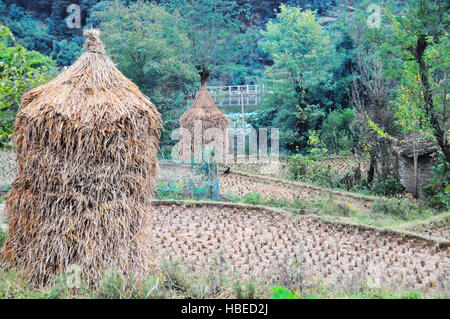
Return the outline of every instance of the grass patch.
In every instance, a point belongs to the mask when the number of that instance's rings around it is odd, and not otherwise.
[[[415,290],[407,290],[399,291],[395,290],[370,288],[363,282],[350,287],[328,286],[319,283],[293,280],[287,283],[280,280],[265,282],[263,277],[256,281],[195,274],[186,270],[185,265],[176,264],[165,265],[170,267],[169,273],[161,274],[150,274],[139,276],[126,276],[118,271],[106,271],[97,289],[89,287],[82,282],[79,288],[69,288],[67,275],[57,276],[47,288],[34,288],[25,272],[9,267],[0,268],[0,299],[16,298],[25,299],[64,299],[68,298],[91,299],[162,299],[197,298],[258,299],[263,298],[286,299],[327,299],[331,298],[384,299],[411,299],[434,298],[449,298],[448,294],[424,295],[420,292]]]
[[[417,219],[421,217],[427,217],[431,216],[429,210],[423,211],[415,204],[403,199],[397,198],[384,198],[375,201],[372,206],[372,211],[374,215],[380,214],[382,215],[391,216],[395,218],[407,221]]]
[[[428,220],[432,220],[438,216],[446,213],[439,212],[419,204],[414,203],[402,198],[380,198],[375,201],[370,209],[363,210],[355,204],[337,201],[330,197],[304,200],[300,199],[293,201],[274,199],[276,198],[265,199],[257,192],[240,197],[229,192],[224,196],[224,200],[236,203],[242,203],[280,208],[295,214],[301,214],[312,213],[317,215],[334,216],[348,220],[355,223],[393,229],[403,229],[407,224],[418,223],[427,223]]]
[[[271,278],[244,279],[237,276],[232,278],[225,276],[225,271],[228,267],[218,255],[214,261],[199,272],[193,272],[189,262],[170,261],[160,260],[160,271],[141,275],[125,275],[121,272],[116,270],[105,271],[103,276],[97,287],[90,287],[80,278],[76,288],[72,288],[74,281],[70,279],[71,274],[63,274],[54,277],[50,284],[45,288],[36,288],[30,280],[26,272],[16,267],[11,266],[0,259],[0,299],[16,298],[51,299],[77,298],[84,299],[170,299],[189,298],[202,299],[207,298],[248,299],[273,298],[320,299],[336,298],[395,299],[449,298],[448,292],[441,292],[434,295],[424,295],[420,291],[407,289],[389,289],[371,288],[367,279],[357,277],[349,286],[331,285],[326,286],[322,282],[306,277],[301,264],[293,263],[285,270],[277,272],[275,268]]]

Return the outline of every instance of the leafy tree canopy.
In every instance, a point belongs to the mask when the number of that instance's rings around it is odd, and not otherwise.
[[[21,104],[21,98],[24,93],[33,88],[49,81],[52,75],[49,71],[54,68],[54,61],[38,52],[27,50],[20,44],[15,39],[8,27],[0,25],[0,143],[4,143],[8,140],[8,136],[12,133],[15,115]]]

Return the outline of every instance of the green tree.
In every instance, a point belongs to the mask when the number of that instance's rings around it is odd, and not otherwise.
[[[182,26],[185,21],[176,13],[170,13],[162,7],[142,1],[137,1],[126,7],[118,0],[109,3],[107,7],[102,6],[100,11],[93,12],[91,18],[95,21],[99,21],[101,30],[103,30],[103,39],[108,53],[118,65],[119,69],[128,77],[133,80],[157,107],[163,116],[164,126],[166,130],[162,132],[163,138],[163,144],[167,142],[169,131],[176,126],[180,111],[185,105],[184,97],[197,79],[197,72],[191,63],[192,59],[190,52],[190,42]]]
[[[82,51],[82,43],[84,43],[84,39],[80,37],[76,36],[71,40],[63,40],[59,41],[53,40],[53,49],[50,56],[56,60],[59,66],[69,66],[73,64],[77,58],[81,55]]]
[[[191,83],[195,77],[195,71],[190,64],[189,41],[186,35],[179,26],[183,24],[181,17],[175,14],[168,13],[164,8],[138,0],[126,8],[119,0],[110,3],[109,7],[105,10],[93,13],[94,17],[100,21],[103,32],[103,37],[107,50],[124,74],[131,78],[143,91],[151,96],[158,92],[162,94],[170,94],[177,90],[185,89],[187,84]]]
[[[305,142],[304,134],[310,129],[317,126],[325,115],[322,102],[314,99],[319,89],[319,84],[325,86],[330,85],[331,76],[329,63],[327,61],[327,57],[333,49],[330,45],[329,37],[318,22],[315,13],[309,10],[304,11],[300,8],[281,6],[276,20],[268,22],[260,44],[264,51],[268,53],[273,60],[273,66],[268,69],[267,75],[270,80],[274,93],[267,102],[279,110],[278,119],[273,124],[281,124],[285,118],[290,127],[282,133],[287,146],[297,145],[301,141]]]
[[[448,38],[450,2],[443,0],[406,0],[400,11],[395,11],[392,5],[385,8],[387,20],[386,26],[382,29],[372,31],[374,38],[381,46],[381,53],[387,66],[387,75],[400,80],[402,92],[402,98],[398,100],[400,109],[397,113],[400,117],[401,124],[407,130],[431,130],[445,157],[446,161],[450,164],[450,146],[448,134],[449,111],[447,107],[447,95],[450,43]],[[416,117],[410,117],[413,113]]]
[[[36,19],[28,12],[15,4],[7,5],[4,1],[0,0],[0,23],[8,26],[12,33],[14,34],[17,41],[29,50],[35,50],[47,55],[50,53],[52,44],[51,36],[48,33],[48,28],[37,19]]]
[[[355,113],[354,109],[349,108],[342,110],[336,110],[331,112],[324,121],[322,125],[321,139],[325,144],[328,150],[333,154],[340,154],[347,155],[351,152],[354,142],[353,130],[352,126],[355,119]]]
[[[221,1],[211,0],[167,0],[163,1],[171,12],[177,12],[183,17],[185,22],[184,26],[186,33],[192,44],[191,49],[193,61],[193,65],[199,73],[201,82],[207,81],[212,71],[225,70],[234,66],[241,54],[242,46],[244,41],[240,41],[240,32],[244,25],[239,21],[239,16],[241,11],[234,0],[225,0]]]
[[[49,81],[52,75],[50,71],[54,66],[54,62],[49,58],[35,51],[26,50],[22,45],[17,42],[8,27],[0,25],[0,143],[3,144],[9,140],[8,136],[12,133],[13,129],[15,116],[20,106],[22,94],[33,88]]]

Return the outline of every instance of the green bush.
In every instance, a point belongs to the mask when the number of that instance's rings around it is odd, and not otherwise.
[[[355,111],[352,109],[346,109],[342,110],[336,110],[331,112],[323,122],[321,132],[321,139],[332,154],[347,155],[351,154],[350,150],[354,145],[354,141],[352,125],[355,118]]]
[[[416,205],[406,200],[399,198],[390,198],[388,199],[381,199],[377,200],[373,203],[372,210],[375,214],[389,215],[405,220],[409,220],[421,215],[420,208]]]
[[[311,155],[306,155],[297,154],[286,157],[286,166],[291,179],[302,182],[311,183],[324,187],[333,188],[340,187],[340,175],[338,171],[330,168],[315,159],[315,156]]]
[[[6,236],[7,236],[5,231],[2,231],[4,230],[0,228],[0,248],[3,245],[6,240]]]
[[[403,185],[402,185],[398,176],[392,178],[388,178],[384,180],[374,181],[370,186],[365,179],[362,180],[360,186],[354,189],[357,190],[365,191],[369,194],[380,196],[393,196],[402,193],[404,189]]]
[[[272,294],[271,299],[296,299],[295,295],[288,289],[284,287],[280,286],[275,286],[277,287],[273,287],[269,288],[273,291],[273,296]]]
[[[430,183],[423,188],[426,202],[427,201],[428,205],[434,208],[444,210],[450,210],[450,165],[441,157],[437,159],[437,165],[433,166],[432,171],[433,177],[430,181]]]
[[[9,136],[12,132],[16,113],[20,106],[22,95],[29,90],[33,88],[49,81],[52,75],[50,71],[54,66],[54,62],[49,58],[35,51],[26,50],[22,45],[17,42],[8,27],[0,25],[0,147],[9,141]]]
[[[259,193],[255,192],[254,193],[246,194],[243,199],[245,203],[253,205],[260,205],[263,200],[263,198]]]

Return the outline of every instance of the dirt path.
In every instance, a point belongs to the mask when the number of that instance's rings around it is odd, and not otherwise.
[[[314,199],[318,200],[322,199],[326,200],[330,198],[338,202],[354,205],[355,208],[368,210],[374,199],[370,197],[360,196],[347,193],[330,190],[301,183],[278,179],[270,177],[253,175],[239,172],[232,172],[226,175],[221,175],[220,180],[220,191],[225,197],[228,191],[235,195],[242,196],[252,193],[257,192],[265,199],[269,199],[273,198],[280,200],[294,201],[300,199]]]
[[[448,245],[417,238],[410,238],[394,233],[383,232],[370,227],[362,228],[325,222],[315,216],[305,216],[293,217],[286,214],[267,209],[237,205],[212,203],[206,205],[160,202],[155,202],[152,225],[156,248],[161,256],[170,260],[179,260],[192,265],[197,271],[205,271],[210,264],[214,263],[220,267],[226,266],[224,271],[229,275],[238,274],[244,277],[278,282],[288,279],[298,269],[323,283],[345,287],[351,287],[363,280],[381,288],[406,287],[414,289],[419,288],[422,292],[447,291],[450,277],[450,251]]]

